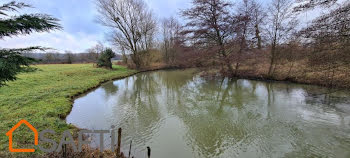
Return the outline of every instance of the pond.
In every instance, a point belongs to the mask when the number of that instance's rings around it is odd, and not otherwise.
[[[172,70],[141,73],[127,78],[106,83],[89,93],[75,100],[72,110],[66,121],[80,128],[94,130],[109,130],[112,125],[123,128],[122,139],[122,151],[128,153],[130,141],[132,140],[132,153],[137,158],[144,158],[147,145],[152,148],[152,158],[201,158],[264,157],[350,157],[350,91],[337,91],[315,86],[305,85],[282,82],[269,82],[240,79],[236,80],[228,79],[210,79],[200,77],[195,70],[188,70]],[[90,145],[94,147],[99,147],[99,136],[90,135],[92,141]],[[105,135],[105,148],[111,145],[109,135]]]

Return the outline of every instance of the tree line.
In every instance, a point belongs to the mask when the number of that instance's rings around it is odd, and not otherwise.
[[[66,51],[63,53],[56,51],[49,50],[43,53],[41,52],[34,52],[24,53],[23,56],[32,58],[36,59],[36,64],[64,64],[85,63],[97,63],[99,59],[107,48],[101,44],[97,44],[97,45],[90,48],[83,52],[80,52]],[[112,60],[122,60],[122,56],[119,54],[114,54],[116,55],[112,57]]]
[[[97,0],[99,15],[99,22],[103,25],[110,28],[109,40],[122,50],[123,54],[130,54],[131,63],[138,69],[146,66],[148,58],[152,52],[160,52],[162,60],[167,66],[176,67],[199,67],[205,70],[215,70],[216,74],[232,77],[256,77],[276,79],[296,80],[311,73],[316,78],[323,78],[327,85],[337,77],[348,77],[350,60],[349,43],[350,1],[326,0],[273,0],[263,4],[256,0],[192,0],[190,7],[180,11],[181,20],[173,17],[159,20],[142,0]],[[316,12],[318,16],[310,20],[303,18],[307,13]]]
[[[205,75],[216,75],[232,77],[242,77],[287,80],[324,84],[329,86],[345,84],[349,85],[350,63],[349,43],[350,1],[328,0],[272,0],[263,4],[256,0],[192,0],[190,6],[186,9],[180,10],[180,18],[171,17],[157,20],[156,16],[143,0],[96,0],[99,15],[98,22],[109,28],[108,39],[118,50],[121,60],[130,67],[138,69],[147,69],[157,65],[163,67],[178,67],[182,68],[195,67],[202,69]],[[16,79],[16,74],[25,70],[26,66],[36,61],[34,56],[40,56],[40,63],[60,63],[95,62],[108,61],[105,65],[111,66],[110,60],[115,53],[101,45],[97,45],[84,53],[76,54],[68,51],[64,54],[52,53],[47,53],[43,55],[29,53],[49,49],[38,46],[19,49],[0,49],[0,86],[6,82]],[[45,14],[27,14],[16,16],[8,13],[31,6],[24,3],[18,3],[14,1],[0,6],[0,38],[11,37],[18,35],[26,35],[31,33],[62,29],[58,19]],[[316,12],[318,16],[310,20],[300,18],[317,10],[323,10]]]

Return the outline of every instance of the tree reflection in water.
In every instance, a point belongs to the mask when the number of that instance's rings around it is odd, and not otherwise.
[[[106,84],[85,96],[76,100],[72,112],[66,121],[83,128],[107,128],[111,125],[123,128],[123,138],[124,150],[127,150],[128,143],[133,140],[134,153],[142,153],[138,157],[142,157],[146,146],[152,146],[152,157],[205,157],[209,158],[216,157],[320,157],[326,156],[343,157],[349,156],[350,140],[348,134],[350,130],[350,112],[338,107],[350,104],[345,100],[335,98],[349,98],[349,92],[334,95],[330,105],[316,97],[310,97],[314,89],[321,91],[319,87],[277,82],[266,82],[245,80],[213,79],[204,79],[195,74],[196,70],[174,70],[143,73]],[[83,121],[88,117],[90,121]]]

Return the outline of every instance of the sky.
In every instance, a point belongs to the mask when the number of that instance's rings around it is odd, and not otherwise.
[[[60,23],[63,27],[63,30],[40,33],[33,33],[29,35],[0,39],[0,48],[22,48],[32,46],[40,46],[53,48],[62,53],[68,50],[77,53],[83,52],[87,49],[92,47],[99,43],[101,43],[107,46],[112,46],[106,39],[106,35],[110,30],[96,22],[97,17],[98,15],[96,7],[96,0],[16,0],[19,2],[24,2],[33,6],[35,8],[29,8],[21,10],[15,14],[34,13],[42,13],[50,15],[56,18],[60,19]],[[190,8],[191,0],[144,0],[153,11],[158,19],[160,19],[172,16],[179,17],[180,9]],[[0,0],[0,5],[11,1],[13,0]],[[258,0],[262,3],[267,4],[269,0]]]
[[[9,38],[0,39],[0,47],[5,48],[21,48],[31,46],[40,46],[53,48],[60,52],[68,50],[78,53],[94,46],[99,42],[104,44],[109,45],[106,39],[106,33],[109,32],[107,28],[102,26],[95,21],[98,15],[95,3],[95,0],[19,0],[19,2],[24,2],[33,6],[35,8],[29,8],[21,10],[15,14],[32,13],[41,13],[48,14],[56,18],[60,19],[60,23],[63,27],[63,30],[40,33],[34,33],[24,36],[23,35]],[[153,11],[159,19],[178,15],[179,8],[185,8],[190,4],[190,0],[144,0]],[[12,0],[1,0],[0,5],[1,5]]]

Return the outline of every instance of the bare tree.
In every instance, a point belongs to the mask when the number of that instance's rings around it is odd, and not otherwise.
[[[235,32],[237,34],[237,38],[238,46],[239,46],[237,54],[235,54],[236,61],[235,70],[235,75],[237,75],[239,68],[241,64],[243,54],[247,51],[249,46],[252,41],[250,40],[254,38],[253,30],[254,32],[253,25],[253,13],[255,1],[253,0],[243,0],[239,3],[238,4],[237,9],[235,13],[236,15],[233,17],[237,20],[233,21],[238,24],[238,27],[236,27]],[[260,36],[260,34],[257,35]]]
[[[179,23],[174,17],[169,17],[171,18],[167,18],[162,21],[162,31],[163,35],[162,48],[164,54],[164,58],[166,63],[171,64],[174,62],[176,53],[176,45],[179,40],[180,33],[181,27]]]
[[[142,16],[141,26],[140,26],[141,28],[142,38],[140,42],[141,44],[141,49],[144,50],[148,51],[148,50],[152,49],[152,48],[154,44],[154,38],[155,34],[157,31],[157,25],[156,20],[151,11],[145,11],[143,17]],[[146,7],[145,5],[144,7]]]
[[[97,0],[98,8],[100,15],[99,22],[104,25],[112,29],[113,33],[113,41],[119,46],[124,48],[130,52],[132,59],[138,69],[142,66],[142,55],[146,52],[152,47],[155,31],[156,33],[156,21],[153,14],[142,0]]]
[[[293,16],[292,11],[292,1],[290,0],[273,0],[269,7],[268,18],[268,22],[269,24],[267,29],[268,33],[268,36],[271,43],[270,58],[270,64],[268,74],[271,78],[274,72],[276,67],[275,65],[278,52],[277,47],[283,42],[287,42],[288,40],[289,35],[291,34],[293,29],[295,29],[297,22]]]
[[[338,73],[336,72],[344,73],[344,67],[349,67],[350,65],[350,24],[350,2],[345,2],[333,9],[328,13],[322,15],[313,20],[310,26],[307,27],[300,31],[303,38],[307,39],[305,43],[311,50],[309,54],[309,65],[315,68],[312,70],[322,71],[326,70],[325,77],[326,81],[328,82],[328,86],[333,86],[334,76]]]
[[[72,51],[65,51],[65,56],[67,65],[68,64],[72,64],[74,61],[74,56]]]
[[[263,6],[258,2],[254,0],[252,0],[251,9],[252,9],[251,16],[252,23],[254,26],[254,31],[255,35],[254,38],[256,42],[256,47],[259,49],[263,48],[262,47],[263,37],[262,36],[262,27],[265,23],[265,19],[267,16],[266,12]]]
[[[120,49],[122,53],[122,60],[124,64],[128,64],[128,58],[125,52],[125,48],[124,47],[120,47],[122,48]]]
[[[222,67],[226,67],[230,76],[233,76],[233,68],[230,61],[229,56],[230,51],[227,51],[227,47],[230,41],[230,36],[232,36],[232,30],[233,32],[232,23],[232,16],[230,12],[230,8],[232,7],[232,4],[224,0],[192,0],[192,7],[186,10],[182,11],[182,16],[184,17],[189,21],[186,25],[186,33],[188,33],[195,44],[206,49],[208,51],[212,52],[214,56],[209,58],[215,58],[220,63]]]
[[[93,47],[89,49],[86,50],[86,51],[88,55],[88,61],[91,62],[96,62],[98,59],[100,53],[105,49],[103,45],[104,44],[99,43],[97,44]]]

